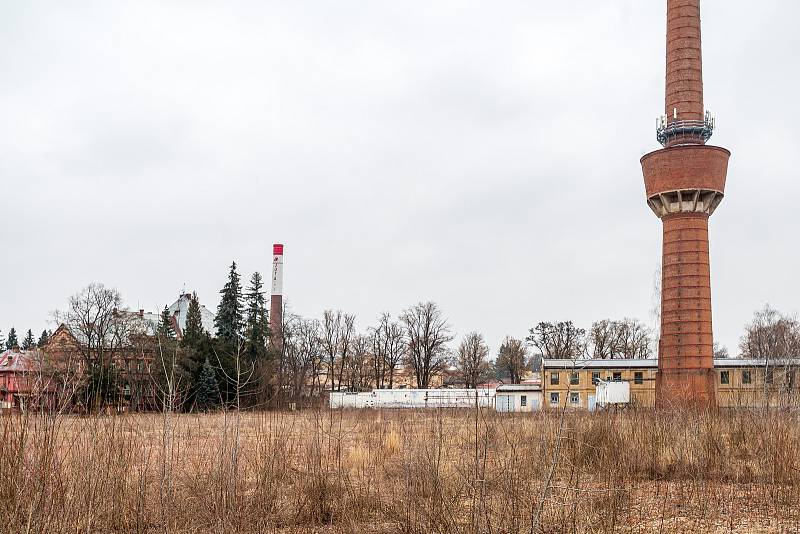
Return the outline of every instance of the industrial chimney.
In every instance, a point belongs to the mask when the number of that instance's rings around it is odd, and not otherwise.
[[[283,305],[282,301],[283,291],[283,244],[273,244],[273,251],[272,286],[270,308],[270,325],[272,336],[272,344],[277,348],[281,349],[283,338]]]
[[[708,228],[708,220],[723,199],[730,152],[725,149],[706,145],[713,132],[715,121],[704,108],[703,93],[700,6],[700,0],[667,0],[667,36],[665,113],[657,123],[657,138],[664,148],[646,155],[641,159],[648,205],[661,220],[663,227],[661,318],[661,337],[659,345],[659,366],[656,382],[656,404],[660,407],[689,404],[704,407],[716,406],[714,369]]]

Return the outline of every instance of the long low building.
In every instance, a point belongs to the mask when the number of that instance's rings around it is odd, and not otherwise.
[[[381,389],[368,392],[330,392],[329,403],[330,408],[466,408],[475,407],[476,402],[482,407],[494,407],[495,389],[482,389]]]
[[[594,410],[597,381],[626,381],[630,383],[631,406],[653,407],[655,403],[655,381],[658,364],[657,359],[584,359],[580,360],[562,359],[544,359],[542,363],[542,387],[544,408],[567,407]],[[729,359],[714,359],[717,398],[719,407],[749,407],[780,406],[800,401],[800,389],[797,378],[797,371],[800,366],[800,359]]]

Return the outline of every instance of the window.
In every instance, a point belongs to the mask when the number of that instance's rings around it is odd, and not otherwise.
[[[600,372],[598,371],[593,371],[592,374],[592,384],[596,385],[600,380]]]
[[[574,392],[570,393],[570,403],[573,404],[579,404],[580,402],[580,394],[577,392]]]
[[[552,392],[554,393],[550,393],[550,401],[551,405],[558,405],[560,401],[560,394],[557,392]]]
[[[621,382],[622,380],[622,373],[620,372],[613,372],[613,381],[617,382]]]
[[[774,369],[773,367],[769,367],[766,371],[765,379],[767,384],[772,384],[774,380]]]
[[[570,384],[573,385],[579,385],[580,380],[579,379],[579,373],[577,372],[572,372],[570,375]]]
[[[752,378],[751,371],[749,370],[743,370],[742,373],[742,383],[745,384],[751,384],[752,382]]]
[[[725,370],[720,372],[720,383],[724,385],[726,385],[730,384],[730,372],[727,370]]]
[[[550,379],[550,384],[553,385],[559,385],[559,373],[557,372],[551,372]]]
[[[638,385],[644,384],[643,383],[643,372],[635,372],[634,375],[634,383]]]
[[[526,395],[522,395],[521,398],[521,404],[520,402],[521,407],[526,407],[527,405],[527,397]]]

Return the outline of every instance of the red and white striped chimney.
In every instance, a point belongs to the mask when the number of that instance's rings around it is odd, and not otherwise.
[[[279,349],[282,345],[282,331],[283,319],[282,315],[283,277],[283,244],[273,244],[273,253],[272,286],[270,312],[270,326],[272,334],[272,344]]]

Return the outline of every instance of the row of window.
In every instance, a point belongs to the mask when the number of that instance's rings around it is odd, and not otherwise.
[[[580,372],[571,372],[570,374],[569,381],[570,385],[580,385]],[[560,385],[560,373],[556,371],[550,373],[550,385]],[[634,374],[634,384],[640,385],[644,383],[644,374],[640,371],[636,371]],[[612,377],[606,377],[606,381],[613,381],[618,382],[622,381],[622,372],[612,372]],[[601,377],[600,371],[592,371],[592,384],[596,384],[600,381]]]
[[[785,385],[789,387],[793,387],[795,383],[795,369],[791,369],[786,372],[784,380]],[[748,369],[741,370],[742,384],[753,384],[752,371]],[[720,384],[725,385],[729,385],[731,382],[731,375],[729,370],[724,370],[719,372],[720,380]],[[765,380],[767,384],[772,384],[774,381],[774,366],[767,369],[765,376]]]
[[[580,404],[580,392],[570,392],[569,396],[569,400],[570,404],[576,405]],[[560,405],[560,392],[550,392],[550,405]]]
[[[723,370],[719,372],[720,380],[720,384],[728,386],[731,382],[731,374],[730,370]],[[753,384],[752,371],[748,369],[741,370],[742,384]],[[555,386],[560,385],[560,373],[554,370],[550,375],[549,384]],[[580,385],[580,372],[571,372],[569,376],[569,385]],[[640,371],[634,371],[634,384],[640,385],[644,383],[644,373]],[[622,372],[612,372],[612,376],[605,379],[607,381],[613,381],[618,382],[622,380]],[[592,384],[597,384],[601,377],[600,371],[592,371]],[[767,370],[766,379],[767,383],[773,383],[773,373],[774,367]],[[794,384],[794,372],[788,374],[787,382]]]

